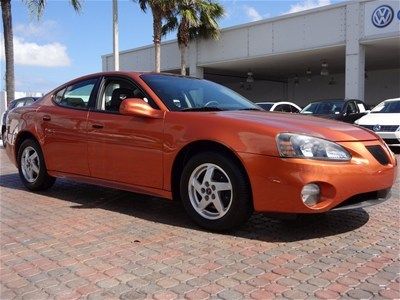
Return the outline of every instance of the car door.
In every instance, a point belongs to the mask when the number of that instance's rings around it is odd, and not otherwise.
[[[94,100],[98,77],[80,81],[65,87],[55,92],[52,98],[53,105],[46,105],[41,106],[38,112],[38,124],[42,133],[44,142],[43,147],[47,168],[52,171],[87,176],[89,176],[89,171],[87,159],[87,119],[89,108],[89,102]]]
[[[90,173],[92,177],[138,186],[157,188],[162,188],[163,182],[162,152],[163,146],[163,132],[164,120],[141,117],[126,116],[119,113],[119,107],[122,101],[127,98],[141,98],[155,108],[159,109],[150,98],[130,78],[116,77],[103,77],[95,108],[89,112],[88,123],[88,157]]]

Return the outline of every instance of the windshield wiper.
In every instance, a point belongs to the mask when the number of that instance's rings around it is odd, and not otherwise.
[[[210,107],[212,106],[208,107],[209,106],[205,107],[198,107],[186,108],[179,110],[182,111],[206,111],[204,112],[211,111],[222,111],[223,109],[216,107]]]

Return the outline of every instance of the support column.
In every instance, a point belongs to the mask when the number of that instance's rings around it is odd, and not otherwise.
[[[196,77],[202,79],[204,78],[204,68],[202,67],[198,67],[197,64],[197,53],[198,49],[197,44],[197,40],[195,40],[191,42],[189,50],[189,70],[190,76]]]
[[[364,101],[365,79],[365,46],[359,43],[360,35],[360,24],[362,24],[360,7],[360,3],[356,2],[354,3],[349,3],[346,7],[346,55],[345,62],[346,66],[345,75],[345,98],[352,99],[359,99]]]

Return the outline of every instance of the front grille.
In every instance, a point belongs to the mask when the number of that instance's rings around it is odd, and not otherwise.
[[[395,132],[399,127],[399,125],[360,125],[363,127],[376,132]]]
[[[385,165],[389,164],[389,159],[386,153],[383,148],[379,145],[374,145],[372,146],[366,146],[366,147],[369,151],[380,164]]]
[[[385,143],[389,145],[400,144],[400,141],[397,139],[382,139],[386,142]]]
[[[358,194],[351,197],[346,200],[336,207],[335,206],[334,210],[339,210],[359,208],[377,204],[387,199],[391,196],[391,192],[390,189],[384,189],[386,190],[381,190],[365,193]]]

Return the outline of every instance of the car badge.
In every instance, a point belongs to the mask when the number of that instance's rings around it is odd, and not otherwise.
[[[376,131],[374,132],[379,131],[381,130],[381,126],[380,125],[377,125],[373,126],[373,131]]]

